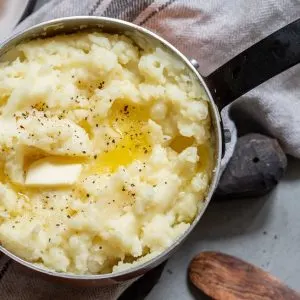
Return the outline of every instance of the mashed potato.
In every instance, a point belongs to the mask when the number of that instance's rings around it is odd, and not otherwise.
[[[79,33],[71,35],[31,41],[18,46],[19,56],[15,61],[0,63],[0,240],[2,245],[15,254],[42,267],[61,272],[80,274],[95,274],[113,272],[144,262],[165,250],[190,226],[204,200],[211,177],[213,165],[213,143],[207,98],[203,89],[184,64],[180,62],[160,48],[142,50],[125,36],[100,33]],[[33,165],[41,161],[46,162],[36,175],[33,183],[28,177]],[[52,161],[57,171],[46,172]],[[79,176],[70,171],[76,165]],[[75,177],[75,182],[67,181],[68,177]],[[63,171],[66,164],[70,167],[69,171]],[[61,177],[65,177],[67,182],[61,182]]]

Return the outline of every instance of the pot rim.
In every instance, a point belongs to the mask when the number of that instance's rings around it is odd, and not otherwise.
[[[195,227],[206,210],[209,203],[215,190],[220,177],[220,171],[222,151],[222,131],[220,123],[221,119],[218,109],[204,80],[189,59],[170,43],[155,33],[138,25],[125,21],[114,18],[91,16],[73,16],[67,17],[59,18],[40,23],[18,32],[0,44],[0,58],[13,45],[19,44],[25,40],[28,35],[35,39],[34,33],[45,31],[45,28],[55,26],[63,26],[76,20],[82,22],[82,27],[90,21],[99,22],[99,31],[101,31],[101,23],[112,23],[124,26],[124,34],[127,27],[134,29],[151,38],[159,42],[165,47],[182,60],[186,65],[195,75],[204,89],[210,101],[210,113],[213,119],[214,133],[216,135],[215,150],[215,166],[213,172],[213,176],[203,205],[195,218],[186,231],[181,235],[166,249],[156,256],[145,262],[121,271],[117,271],[112,273],[102,274],[82,274],[62,273],[42,268],[17,256],[0,245],[0,251],[15,261],[32,270],[52,276],[67,279],[93,280],[106,279],[112,280],[112,284],[125,280],[139,276],[166,260],[171,253],[176,249],[178,245],[182,243]],[[81,31],[77,29],[73,32]],[[41,37],[40,34],[37,38]]]

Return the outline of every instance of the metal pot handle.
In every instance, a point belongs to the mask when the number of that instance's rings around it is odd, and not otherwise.
[[[300,62],[300,19],[299,19],[280,29],[272,34],[244,51],[226,63],[204,79],[210,90],[216,104],[220,110],[227,105],[242,95],[266,81]]]

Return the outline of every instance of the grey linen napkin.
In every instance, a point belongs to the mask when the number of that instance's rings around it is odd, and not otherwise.
[[[300,17],[300,0],[270,0],[266,1],[256,0],[216,0],[210,1],[200,0],[83,0],[53,0],[24,21],[16,28],[16,32],[40,22],[64,16],[81,15],[94,15],[120,18],[146,27],[156,32],[173,44],[188,57],[197,59],[200,65],[199,71],[203,75],[207,75],[240,52],[278,29]],[[277,76],[235,101],[230,107],[234,119],[240,126],[238,130],[247,130],[246,124],[255,125],[262,131],[278,139],[286,153],[300,158],[300,66],[298,65]],[[35,276],[29,276],[20,270],[18,266],[3,255],[0,259],[0,291],[1,299],[109,299],[116,299],[134,281],[129,281],[118,285],[102,288],[78,288],[64,286],[41,280]],[[229,117],[229,110],[227,106],[222,112],[225,127],[229,129],[232,135],[232,142],[227,145],[226,154],[222,164],[225,166],[232,153],[236,139],[237,131],[235,124]]]

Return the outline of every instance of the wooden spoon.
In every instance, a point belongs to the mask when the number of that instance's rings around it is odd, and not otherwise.
[[[263,270],[237,258],[224,254],[216,252],[202,252],[191,261],[189,268],[189,277],[193,284],[203,291],[206,294],[216,300],[300,300],[300,294],[283,284],[279,280]]]

